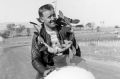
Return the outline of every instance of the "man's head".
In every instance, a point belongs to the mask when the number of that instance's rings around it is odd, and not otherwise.
[[[45,5],[44,5],[40,7],[38,12],[40,21],[42,22],[47,26],[51,28],[55,27],[56,25],[54,21],[56,17],[56,16],[53,6],[51,4],[47,4]]]

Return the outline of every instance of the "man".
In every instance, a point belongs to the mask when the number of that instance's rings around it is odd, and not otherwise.
[[[47,76],[48,73],[53,69],[54,69],[55,64],[54,61],[55,63],[54,57],[61,55],[68,55],[70,53],[70,49],[69,49],[70,47],[72,51],[72,46],[73,48],[76,56],[81,57],[81,54],[79,46],[76,43],[76,41],[74,35],[71,31],[71,28],[65,26],[59,25],[56,23],[56,16],[53,6],[49,4],[45,4],[47,5],[44,5],[40,7],[38,12],[39,14],[39,19],[41,23],[42,21],[40,32],[38,33],[39,32],[34,32],[34,36],[33,36],[31,52],[32,58],[32,64],[34,68],[38,71],[38,75],[37,75],[36,79],[40,79],[41,77],[41,79],[46,76]]]

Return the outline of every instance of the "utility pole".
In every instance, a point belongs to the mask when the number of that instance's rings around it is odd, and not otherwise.
[[[52,2],[54,5],[56,15],[57,13],[57,0],[56,0]]]

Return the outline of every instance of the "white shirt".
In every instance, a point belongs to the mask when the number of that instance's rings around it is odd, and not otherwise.
[[[57,32],[55,31],[50,31],[46,30],[48,34],[49,34],[51,38],[52,46],[53,47],[57,48],[61,46],[60,45],[59,41],[57,37]]]

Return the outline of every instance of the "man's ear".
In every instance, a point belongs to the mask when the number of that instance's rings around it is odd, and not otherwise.
[[[37,19],[37,21],[39,21],[41,23],[43,23],[43,19],[40,17],[35,19]]]

